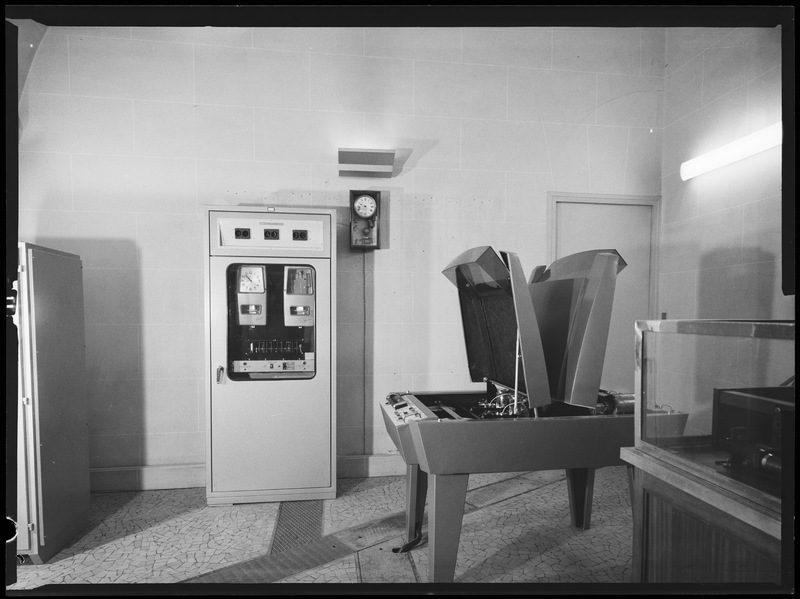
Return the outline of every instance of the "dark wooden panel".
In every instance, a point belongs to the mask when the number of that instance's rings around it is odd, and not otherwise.
[[[780,583],[780,542],[766,537],[763,532],[743,524],[732,515],[708,505],[700,506],[696,500],[675,488],[671,488],[645,473],[637,473],[637,484],[640,488],[642,520],[636,524],[643,527],[634,534],[642,534],[641,581],[655,583]]]

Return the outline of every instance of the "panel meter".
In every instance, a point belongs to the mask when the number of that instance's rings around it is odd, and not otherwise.
[[[368,191],[350,190],[350,196],[351,216],[350,247],[364,249],[378,249],[380,245],[379,227],[380,215],[380,191]]]
[[[265,269],[264,265],[240,265],[238,269],[238,289],[237,298],[238,310],[238,325],[260,326],[266,325],[267,319],[266,302]]]

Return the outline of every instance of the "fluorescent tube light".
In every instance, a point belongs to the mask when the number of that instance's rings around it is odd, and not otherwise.
[[[774,147],[782,143],[782,121],[725,145],[712,151],[682,163],[680,169],[681,180],[686,181],[692,178]]]

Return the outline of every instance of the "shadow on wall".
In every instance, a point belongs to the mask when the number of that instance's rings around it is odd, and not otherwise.
[[[89,469],[138,467],[144,465],[141,437],[145,430],[145,411],[144,384],[140,355],[140,326],[143,320],[142,299],[142,285],[136,259],[137,251],[135,242],[125,240],[69,239],[42,237],[35,244],[81,256],[82,261],[86,339],[86,371],[89,424]]]
[[[42,40],[48,28],[46,25],[42,25],[30,19],[8,19],[8,21],[17,27],[18,31],[18,102],[20,98],[37,51]]]
[[[697,317],[701,319],[747,319],[770,320],[773,315],[773,299],[776,291],[779,287],[776,282],[779,273],[775,255],[756,247],[744,247],[741,251],[741,257],[746,257],[746,263],[729,264],[738,257],[731,255],[739,249],[720,249],[704,254],[700,262],[697,285]]]
[[[744,247],[738,256],[738,248],[720,249],[704,254],[700,262],[697,285],[697,318],[702,319],[747,320],[770,320],[773,315],[773,300],[779,274],[775,256],[756,247]],[[771,380],[771,363],[775,357],[771,355],[771,344],[752,339],[700,335],[688,342],[696,344],[690,351],[695,357],[690,378],[692,382],[689,396],[694,398],[687,429],[710,435],[713,415],[712,410],[714,389],[778,385],[783,381]],[[746,257],[747,263],[741,263],[741,257]]]
[[[407,142],[409,147],[397,147],[395,150],[395,158],[392,176],[395,177],[401,174],[405,171],[409,172],[440,142],[432,139],[406,139],[401,141]],[[413,161],[409,162],[412,152],[415,155]]]

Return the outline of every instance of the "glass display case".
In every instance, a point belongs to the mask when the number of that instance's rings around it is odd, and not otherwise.
[[[794,470],[794,321],[661,320],[636,322],[636,448],[657,458],[702,477],[710,483],[779,512],[782,483],[786,473]]]
[[[635,447],[621,448],[621,458],[632,467],[633,552],[632,581],[638,583],[697,583],[706,584],[757,583],[772,589],[792,587],[794,571],[793,523],[794,519],[794,321],[661,320],[636,322]]]

